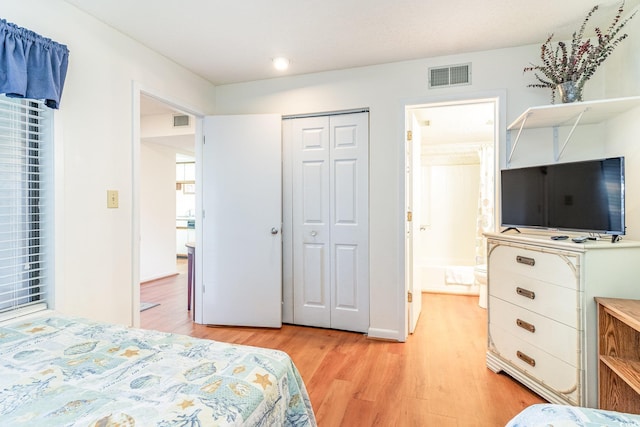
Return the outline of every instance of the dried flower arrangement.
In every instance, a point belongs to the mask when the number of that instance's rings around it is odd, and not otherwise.
[[[565,42],[558,42],[556,48],[552,47],[552,33],[541,46],[541,58],[543,65],[534,65],[524,68],[524,72],[533,71],[538,83],[529,84],[528,87],[548,88],[552,89],[552,103],[555,103],[555,93],[563,83],[572,82],[576,102],[582,100],[582,92],[585,82],[591,78],[596,70],[613,51],[618,44],[628,36],[627,34],[618,35],[622,28],[635,16],[636,11],[626,19],[621,21],[624,10],[624,0],[623,0],[613,21],[605,33],[597,26],[594,31],[597,37],[597,44],[592,42],[589,38],[582,40],[589,20],[600,6],[594,6],[586,16],[579,30],[573,34],[569,50]]]

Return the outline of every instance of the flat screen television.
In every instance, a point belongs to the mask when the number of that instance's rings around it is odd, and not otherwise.
[[[565,163],[558,163],[528,167],[501,170],[501,223],[503,227],[516,228],[530,228],[575,231],[597,234],[608,234],[616,236],[625,235],[625,182],[624,157],[611,158]]]

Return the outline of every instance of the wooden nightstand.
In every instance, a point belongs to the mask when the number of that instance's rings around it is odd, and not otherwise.
[[[598,388],[599,396],[599,408],[609,410],[631,413],[640,414],[640,300],[605,298],[595,297],[598,307],[598,326],[599,384]]]

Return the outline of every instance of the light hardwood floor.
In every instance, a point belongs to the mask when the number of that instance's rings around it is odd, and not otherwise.
[[[141,313],[141,327],[189,335],[196,337],[283,350],[291,356],[306,384],[319,426],[323,427],[344,426],[488,426],[502,426],[523,408],[543,400],[508,376],[494,373],[485,367],[486,327],[486,311],[478,306],[476,297],[423,294],[423,309],[416,332],[404,343],[373,340],[359,333],[286,325],[279,329],[212,327],[193,324],[187,308],[186,265],[181,261],[178,276],[141,285],[141,300],[162,304]]]

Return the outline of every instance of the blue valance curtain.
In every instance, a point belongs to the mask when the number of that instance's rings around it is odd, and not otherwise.
[[[58,108],[66,76],[68,63],[68,50],[66,46],[39,35],[31,31],[0,19],[0,92],[12,97],[44,100],[46,105],[51,108]]]

